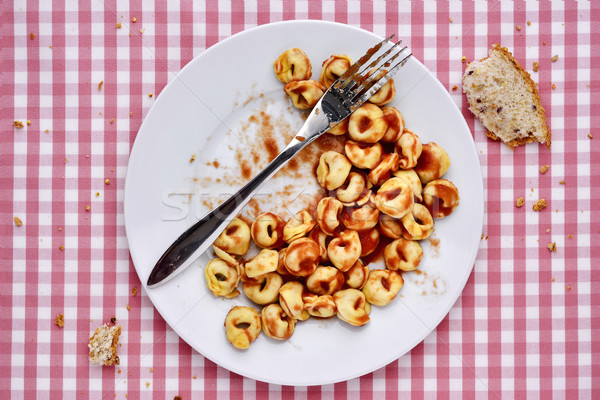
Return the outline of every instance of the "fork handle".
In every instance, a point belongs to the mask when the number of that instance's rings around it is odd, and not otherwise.
[[[165,252],[157,262],[149,276],[147,283],[148,287],[155,287],[171,279],[179,274],[199,256],[208,249],[221,233],[229,224],[234,216],[238,215],[243,208],[263,185],[269,179],[277,172],[297,153],[325,132],[329,125],[323,118],[314,118],[314,110],[298,132],[295,138],[260,172],[237,192],[180,235],[175,241]],[[301,142],[297,137],[305,138]]]

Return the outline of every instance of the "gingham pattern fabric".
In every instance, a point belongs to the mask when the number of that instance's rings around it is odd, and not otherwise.
[[[600,172],[600,3],[587,1],[437,2],[252,1],[160,2],[140,1],[22,1],[2,3],[0,195],[2,223],[1,243],[0,398],[184,398],[336,398],[460,398],[600,398]],[[289,19],[322,19],[350,24],[384,36],[397,33],[449,91],[463,113],[474,136],[485,181],[485,229],[474,270],[460,298],[438,328],[408,354],[387,366],[361,378],[323,387],[280,387],[242,378],[201,357],[167,327],[143,291],[132,297],[132,288],[141,286],[128,254],[123,215],[123,188],[129,152],[142,120],[155,98],[178,70],[205,49],[231,35],[257,25]],[[513,151],[486,138],[482,127],[469,112],[460,84],[465,65],[460,58],[479,59],[496,41],[507,47],[529,72],[537,60],[540,72],[534,73],[552,132],[552,150],[533,143]],[[120,366],[111,369],[89,365],[86,343],[94,328],[114,316],[123,328]],[[532,210],[532,203],[544,197],[549,206],[539,213]],[[53,322],[58,313],[64,313],[65,326],[61,329]],[[525,206],[516,209],[515,199],[524,196]],[[549,242],[556,242],[556,253],[546,249]],[[21,129],[12,128],[15,119],[25,124]],[[538,167],[549,164],[549,171],[542,175]],[[15,215],[23,221],[22,227],[12,222]]]

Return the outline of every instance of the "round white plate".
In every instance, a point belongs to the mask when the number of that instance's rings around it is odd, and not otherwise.
[[[251,305],[243,294],[232,300],[216,298],[206,289],[203,267],[213,255],[205,254],[177,278],[157,288],[145,289],[156,308],[177,334],[205,357],[234,372],[257,380],[286,385],[312,385],[332,383],[363,375],[386,365],[409,351],[429,334],[447,314],[461,292],[471,272],[480,240],[483,220],[483,186],[479,163],[471,133],[461,114],[444,87],[418,60],[412,57],[395,78],[397,93],[392,104],[403,113],[407,127],[417,133],[424,142],[435,141],[448,151],[452,164],[445,178],[454,182],[460,191],[461,204],[451,216],[437,222],[434,234],[440,245],[423,244],[425,255],[419,273],[404,273],[405,285],[396,300],[386,307],[373,307],[370,322],[362,328],[353,327],[335,318],[324,320],[311,319],[298,325],[290,340],[279,342],[262,335],[245,351],[237,350],[227,342],[223,325],[226,313],[235,304]],[[286,48],[301,47],[313,62],[313,79],[318,79],[321,63],[332,54],[348,54],[355,60],[381,39],[377,35],[341,24],[317,21],[291,21],[261,26],[233,36],[208,49],[182,69],[160,94],[141,126],[131,153],[125,187],[124,214],[130,251],[137,272],[144,285],[154,264],[176,237],[208,211],[206,198],[234,192],[239,184],[217,180],[221,174],[231,174],[236,165],[236,151],[255,134],[248,123],[250,116],[261,110],[273,119],[283,118],[293,131],[303,123],[300,114],[292,110],[272,69],[273,62]],[[297,193],[315,192],[314,177],[306,176],[304,180],[286,177],[269,183],[262,192],[265,196],[291,184]],[[250,148],[241,156],[253,167],[252,155],[257,150]],[[263,197],[277,206],[277,196]],[[209,165],[213,160],[219,160],[220,168]]]

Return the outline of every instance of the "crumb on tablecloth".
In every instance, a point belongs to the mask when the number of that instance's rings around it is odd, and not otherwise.
[[[117,29],[121,29],[122,25],[121,21],[120,23],[119,21],[117,24],[116,22],[116,27]]]
[[[556,62],[559,58],[559,57],[558,55],[554,55],[551,60],[552,62]]]
[[[88,346],[89,350],[89,359],[92,364],[97,364],[109,366],[114,364],[119,365],[119,358],[117,354],[118,343],[121,332],[121,325],[110,326],[105,324],[95,330],[94,334],[90,337]]]
[[[15,216],[13,218],[15,226],[19,227],[23,225],[23,223],[21,219],[19,217]]]
[[[61,313],[57,315],[55,319],[55,324],[59,327],[61,328],[64,327],[64,314]]]
[[[101,81],[98,83],[98,89],[99,91],[102,90],[102,87],[104,83],[105,82]]]
[[[516,207],[519,208],[523,206],[524,204],[524,199],[523,197],[519,197],[516,201]]]
[[[540,211],[547,207],[547,203],[546,203],[545,199],[540,199],[534,203],[533,208],[534,211]]]
[[[457,85],[455,85],[452,87],[452,91],[456,91],[458,89]]]
[[[24,126],[23,122],[19,120],[15,120],[13,123],[14,127],[18,129],[23,128]]]
[[[556,252],[557,251],[556,244],[555,242],[552,242],[547,244],[547,248],[552,252]]]
[[[132,296],[136,296],[136,295],[138,292],[138,288],[139,287],[135,286],[133,287],[131,292]]]
[[[545,174],[548,170],[549,169],[549,165],[545,165],[540,167],[540,172],[541,174]]]

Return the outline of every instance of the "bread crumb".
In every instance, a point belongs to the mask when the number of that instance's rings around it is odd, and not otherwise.
[[[145,32],[145,28],[141,28],[143,29],[140,29],[139,33],[140,31],[140,34],[143,34]]]
[[[546,233],[549,233],[550,231],[550,230],[548,227],[546,230]]]
[[[119,21],[117,24],[116,22],[116,27],[117,29],[121,29],[122,25],[121,21],[120,23]]]
[[[61,313],[57,315],[55,319],[55,324],[59,327],[61,328],[64,327],[64,314]]]
[[[136,17],[133,17],[132,20],[133,24],[134,23],[137,21]]]
[[[481,240],[483,240],[485,236],[482,232],[481,236]]]
[[[31,125],[31,121],[29,120],[27,120],[27,124],[28,126]]]
[[[523,197],[519,197],[516,201],[516,207],[519,208],[523,206],[524,204],[524,199]]]
[[[521,26],[520,25],[516,25],[516,30],[519,31],[521,30]]]
[[[194,154],[193,153],[189,161],[191,163],[193,163],[196,159],[196,155]]]
[[[130,37],[132,37],[132,33],[130,31],[129,36]]]
[[[559,184],[563,184],[564,185],[565,184],[565,180],[561,180],[560,182],[559,180]]]
[[[49,133],[49,130],[47,129],[43,132],[48,133]]]
[[[555,278],[554,277],[550,280],[553,282],[555,282]]]
[[[557,251],[556,248],[556,243],[554,242],[552,242],[547,244],[547,248],[552,252],[556,252]]]
[[[90,337],[88,346],[89,350],[89,359],[92,364],[97,364],[109,366],[116,364],[119,365],[119,357],[117,356],[117,352],[119,337],[121,333],[121,326],[117,325],[111,327],[107,324],[105,324],[95,330],[94,334]]]
[[[452,23],[453,23],[453,18],[451,17],[449,17],[449,22]]]
[[[546,43],[544,40],[542,43],[545,47]]]
[[[139,287],[135,286],[133,287],[131,292],[132,296],[136,296],[136,295],[138,292],[138,288]]]
[[[105,184],[108,185],[110,184],[110,180],[109,179],[105,179]]]
[[[58,229],[58,231],[62,231],[62,227],[58,227],[57,231]]]
[[[552,62],[556,62],[557,61],[559,57],[558,55],[554,55],[551,59]]]
[[[146,381],[145,384],[146,388],[149,388],[150,386],[150,382]]]
[[[593,136],[591,133],[587,133],[589,134],[587,135],[590,140],[591,138],[592,140]]]
[[[30,33],[30,38],[32,41],[35,37],[34,33]]]
[[[51,45],[50,44],[49,49],[52,49],[54,47]]]
[[[572,233],[571,235],[570,233],[568,236],[568,239],[572,239],[573,237]]]
[[[14,127],[18,129],[23,128],[24,126],[23,122],[18,120],[15,120],[13,123]]]
[[[148,96],[148,97],[152,98],[153,97],[153,93],[149,93]]]
[[[541,167],[540,168],[540,172],[541,174],[545,174],[548,170],[549,169],[549,165],[545,165]]]
[[[466,61],[466,56],[463,56],[461,60],[462,60],[462,63],[465,63]]]
[[[452,88],[452,91],[456,91],[458,88],[455,84]]]
[[[530,26],[531,24],[531,22],[529,21],[527,21],[527,26]]]
[[[193,376],[192,379],[197,379],[197,376]]]
[[[535,61],[533,63],[533,70],[534,72],[538,72],[539,70],[539,62]]]
[[[15,216],[13,217],[15,218],[13,218],[15,226],[19,227],[23,225],[23,223],[21,219],[19,217]]]
[[[571,290],[571,286],[569,284],[567,287],[567,291],[570,291]]]
[[[59,248],[60,251],[64,251],[64,245],[60,245]]]
[[[126,308],[129,312],[131,309],[130,305],[128,304],[127,303]]]
[[[86,211],[90,211],[90,206],[88,205],[86,205],[85,208]]]
[[[98,84],[98,89],[99,91],[103,89],[102,88],[104,82],[102,81],[101,80]]]
[[[130,117],[133,117],[133,112],[128,113],[130,114]]]
[[[556,86],[553,82],[551,86],[552,90],[555,90],[556,88]]]
[[[110,322],[114,324],[115,324],[117,320],[116,317],[117,316],[113,316],[112,318],[111,316]]]
[[[176,396],[175,395],[174,400],[182,400],[182,397],[180,396]]]
[[[534,211],[540,211],[547,207],[547,205],[545,199],[540,199],[534,203],[533,208]]]
[[[114,123],[114,118],[111,118],[110,122],[109,120],[110,124],[112,124]]]

